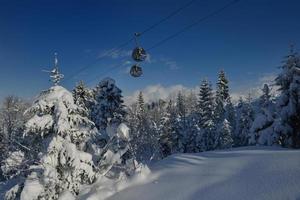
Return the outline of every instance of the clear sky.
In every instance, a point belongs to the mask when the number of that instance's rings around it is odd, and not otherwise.
[[[232,90],[243,90],[262,80],[266,77],[276,74],[283,57],[287,54],[290,42],[300,46],[300,0],[242,0],[228,9],[183,33],[177,37],[152,50],[148,61],[142,64],[144,71],[143,77],[137,79],[128,76],[128,68],[131,64],[130,50],[134,47],[134,43],[128,45],[120,52],[112,56],[107,56],[106,52],[129,39],[136,32],[141,31],[160,20],[187,2],[187,0],[55,0],[28,0],[24,1],[10,0],[0,0],[0,97],[11,94],[27,97],[34,96],[51,85],[47,74],[41,71],[45,69],[50,69],[53,64],[53,52],[58,51],[60,70],[68,78],[81,68],[89,65],[89,68],[76,76],[63,81],[62,85],[70,89],[81,79],[87,82],[88,86],[94,86],[101,78],[109,76],[115,79],[125,95],[152,85],[160,85],[164,87],[171,87],[178,84],[188,87],[195,87],[204,76],[215,83],[217,72],[221,69],[225,70],[231,82]],[[140,43],[147,49],[164,38],[228,3],[231,0],[196,0],[193,4],[159,26],[143,35],[140,39]],[[114,66],[120,66],[115,70],[104,74]]]

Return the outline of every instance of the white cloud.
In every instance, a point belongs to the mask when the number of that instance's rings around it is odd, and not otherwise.
[[[108,58],[117,59],[127,57],[131,55],[131,51],[129,50],[125,50],[111,49],[107,49],[109,50],[104,50],[99,53],[98,58]]]
[[[169,58],[163,57],[162,57],[158,60],[161,62],[165,65],[171,70],[176,70],[180,68],[177,63],[177,62]]]
[[[133,62],[128,60],[124,60],[122,63],[122,69],[120,71],[121,74],[128,74],[130,71],[131,65],[132,67]]]
[[[147,56],[145,61],[148,63],[154,63],[155,62],[154,58],[153,60],[151,54],[147,53]]]

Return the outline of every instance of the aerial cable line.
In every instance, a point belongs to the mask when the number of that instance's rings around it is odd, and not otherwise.
[[[188,2],[181,7],[171,13],[167,16],[156,23],[152,25],[140,32],[139,33],[140,36],[153,29],[162,23],[166,21],[177,14],[181,11],[188,7],[196,1],[198,0],[192,0]]]
[[[116,64],[114,65],[110,68],[104,71],[102,74],[98,75],[95,77],[91,79],[86,81],[85,83],[87,84],[91,83],[95,80],[99,79],[99,78],[104,76],[115,70],[119,68],[124,67],[123,65]]]
[[[215,16],[219,14],[223,11],[227,9],[229,7],[239,2],[241,0],[234,0],[232,1],[231,1],[225,5],[218,9],[199,19],[191,24],[190,24],[186,26],[182,29],[169,36],[147,49],[147,52],[156,48],[168,41],[176,37],[182,33],[185,32],[191,28],[203,22],[211,17]],[[104,74],[99,75],[98,77],[88,81],[89,82],[91,82],[121,67],[123,67],[123,65],[117,65],[102,73]]]
[[[191,0],[182,6],[172,12],[164,18],[153,24],[147,28],[137,34],[140,36],[146,33],[155,28],[162,23],[166,21],[176,15],[181,11],[188,7],[196,1],[198,0]],[[84,67],[81,68],[77,71],[71,75],[64,79],[67,81],[73,78],[77,75],[89,68],[91,67],[102,59],[104,59],[104,57],[99,57],[101,58],[98,58],[93,62]],[[121,51],[121,50],[135,39],[133,36],[132,38],[121,44],[115,48],[113,48],[109,51],[108,51],[107,55],[110,56]]]
[[[66,78],[65,81],[67,81],[75,77],[82,72],[91,67],[101,60],[102,59],[104,59],[104,57],[99,57],[101,58],[98,58],[93,62],[89,64],[84,67],[81,68],[71,75]],[[131,38],[131,39],[123,43],[116,48],[114,48],[108,51],[107,55],[110,56],[121,51],[122,49],[134,40],[134,38]]]
[[[213,16],[217,15],[229,7],[235,4],[241,0],[234,0],[232,1],[220,8],[199,19],[193,23],[184,27],[184,28],[173,34],[160,41],[154,45],[147,49],[147,51],[149,51],[155,48],[156,48],[169,40],[170,40],[176,37],[182,33],[185,32],[191,28],[197,25]]]

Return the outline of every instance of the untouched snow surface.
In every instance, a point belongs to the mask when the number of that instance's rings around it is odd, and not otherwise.
[[[141,173],[130,180],[122,180],[114,182],[104,178],[100,179],[94,184],[83,189],[77,199],[82,200],[176,200],[251,200],[300,200],[300,150],[287,149],[268,147],[245,147],[243,148],[234,148],[230,150],[205,152],[196,154],[176,154],[158,162],[150,167],[151,173],[147,167],[141,168]],[[14,184],[6,184],[0,183],[0,194],[4,195],[4,191]],[[64,193],[60,199],[73,200],[73,196],[68,193]],[[4,197],[0,195],[0,199]]]
[[[155,200],[159,199],[170,200],[217,200],[221,199],[240,200],[259,200],[263,199],[272,200],[300,200],[300,150],[296,150],[267,147],[247,147],[245,148],[237,148],[230,150],[206,152],[197,154],[181,154],[173,155],[161,161],[150,167],[152,172],[145,178],[140,180],[139,184],[135,184],[115,193],[106,199],[113,200]]]

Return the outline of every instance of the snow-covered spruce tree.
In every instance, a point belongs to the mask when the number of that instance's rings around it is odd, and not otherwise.
[[[5,158],[4,154],[6,151],[8,145],[7,144],[4,139],[4,136],[1,131],[0,138],[0,159],[2,162]],[[5,177],[1,168],[0,166],[0,182],[4,181],[5,179]],[[2,164],[1,165],[2,167]]]
[[[234,146],[244,146],[248,145],[249,138],[251,134],[250,131],[254,118],[254,114],[253,109],[251,103],[251,98],[250,93],[246,101],[244,101],[241,97],[240,99],[237,108],[237,123],[234,138]]]
[[[70,92],[60,86],[54,86],[40,95],[33,105],[28,111],[35,115],[26,123],[26,135],[33,138],[33,140],[41,142],[40,148],[41,156],[41,163],[43,171],[39,181],[42,184],[43,190],[38,196],[40,198],[50,199],[51,198],[57,199],[60,193],[67,189],[77,196],[81,184],[88,184],[93,182],[95,178],[92,159],[92,155],[84,151],[87,147],[87,143],[95,132],[94,125],[87,117],[86,110],[76,105]],[[48,148],[44,150],[43,146]],[[26,184],[24,189],[26,190]],[[24,195],[29,195],[25,193]]]
[[[94,104],[94,100],[93,93],[90,89],[86,87],[83,81],[80,81],[75,87],[72,92],[75,104],[87,110],[89,118],[91,117],[90,114],[92,105]]]
[[[95,100],[95,104],[92,109],[92,120],[96,125],[96,126],[101,133],[105,134],[107,126],[113,127],[113,126],[117,127],[123,122],[126,113],[124,108],[123,101],[122,91],[117,87],[114,80],[110,78],[106,78],[99,82],[99,83],[96,87],[94,92]]]
[[[258,101],[259,106],[259,110],[254,119],[252,126],[250,130],[249,144],[252,145],[258,144],[263,145],[272,145],[272,137],[274,130],[274,124],[275,116],[274,103],[272,97],[270,93],[270,89],[268,85],[264,83],[264,86],[262,90],[263,93],[259,99],[259,103]]]
[[[186,137],[185,152],[190,153],[200,152],[201,150],[198,146],[198,142],[200,130],[199,125],[199,116],[197,112],[197,108],[198,100],[196,95],[194,92],[190,92],[186,97],[184,103],[184,104],[186,108],[186,133],[187,133]]]
[[[231,148],[233,145],[232,130],[230,126],[230,124],[225,118],[221,126],[218,127],[217,131],[221,133],[223,133],[219,135],[218,146],[217,148],[222,149]]]
[[[230,133],[228,133],[228,131],[232,132],[232,127],[231,129],[230,121],[233,121],[233,119],[228,120],[227,117],[232,119],[233,115],[232,110],[233,107],[230,98],[229,92],[228,81],[223,70],[221,70],[219,74],[217,85],[215,101],[216,107],[215,105],[215,110],[214,114],[216,127],[215,141],[214,148],[224,148],[223,144],[228,142],[228,138],[227,137],[233,135]],[[221,141],[221,140],[226,138],[226,141]],[[230,129],[227,128],[229,127]]]
[[[225,117],[225,109],[226,101],[229,97],[229,92],[228,81],[223,70],[221,70],[219,74],[216,91],[215,103],[216,101],[215,115],[216,121],[220,121],[222,122]]]
[[[37,98],[31,107],[26,111],[33,116],[26,122],[25,136],[31,139],[34,148],[39,152],[37,158],[38,160],[36,165],[30,168],[31,173],[24,182],[19,184],[20,197],[22,200],[49,199],[58,199],[60,194],[65,191],[69,191],[74,195],[78,195],[81,184],[91,184],[95,179],[95,174],[92,159],[92,155],[86,152],[87,142],[95,132],[94,123],[88,119],[86,110],[75,104],[72,94],[64,88],[57,85],[62,77],[59,73],[56,65],[55,68],[51,73],[55,86],[41,93]],[[12,191],[7,191],[7,198],[9,198]]]
[[[161,137],[164,127],[163,127],[165,123],[168,124],[167,116],[165,115],[166,109],[166,101],[165,101],[161,99],[158,100],[148,104],[146,110],[148,118],[149,126],[150,130],[148,131],[151,133],[153,140],[152,139],[153,147],[154,148],[158,148],[157,151],[153,157],[153,160],[157,160],[162,158],[163,156],[161,149],[161,143],[160,145],[161,139],[160,141]]]
[[[131,137],[128,126],[123,123],[118,126],[116,130],[111,128],[108,132],[110,138],[104,148],[102,148],[102,154],[101,158],[97,164],[98,168],[99,168],[98,172],[101,175],[111,179],[118,179],[125,178],[131,175],[135,172],[137,166],[137,162],[133,153],[133,150],[130,144]]]
[[[206,79],[202,81],[200,88],[198,106],[198,111],[200,119],[199,124],[199,126],[201,130],[201,134],[199,134],[199,142],[198,146],[201,151],[211,150],[214,148],[215,140],[215,133],[214,112],[214,99],[211,85]]]
[[[3,133],[2,133],[8,141],[9,142],[13,145],[15,140],[20,138],[23,134],[24,124],[27,118],[23,115],[24,111],[28,108],[28,104],[18,97],[14,96],[9,96],[5,98],[4,97],[1,108],[1,116],[0,114],[1,122],[1,129]]]
[[[241,119],[242,111],[243,108],[245,103],[242,97],[239,97],[238,103],[237,103],[236,107],[235,111],[236,109],[236,127],[234,132],[233,133],[234,147],[240,146],[240,141],[239,137],[240,131],[242,128],[242,123]]]
[[[102,82],[101,91],[100,91],[103,95],[99,94],[96,98],[96,108],[98,105],[98,110],[102,117],[107,117],[99,122],[105,122],[101,125],[105,125],[105,129],[106,130],[102,129],[105,135],[105,143],[98,144],[98,151],[95,153],[97,154],[96,163],[98,167],[98,173],[106,178],[115,179],[125,178],[133,174],[136,169],[137,165],[136,158],[134,152],[133,146],[131,145],[134,138],[130,129],[125,123],[126,120],[125,117],[126,112],[121,93],[121,90],[116,87],[112,79],[106,79]],[[99,138],[94,138],[94,143],[99,143]],[[99,111],[105,112],[109,112],[104,115]],[[132,125],[130,121],[127,121],[128,125]],[[101,133],[100,138],[103,138]],[[107,99],[105,102],[105,97]]]
[[[137,112],[138,106],[137,102],[135,102],[133,103],[127,107],[128,109],[127,108],[126,122],[129,128],[129,132],[131,136],[130,144],[132,151],[134,157],[136,158],[137,154],[137,145],[134,143],[136,142],[135,140],[137,136],[138,120]]]
[[[149,115],[149,118],[151,118],[152,123],[157,125],[155,125],[158,129],[160,122],[160,121],[165,111],[166,104],[167,104],[165,100],[159,99],[160,100],[150,103],[150,105],[148,107],[148,111],[147,111]]]
[[[22,115],[28,106],[27,102],[15,96],[9,96],[4,98],[1,106],[0,119],[0,133],[1,137],[0,146],[0,173],[1,171],[0,179],[3,178],[9,179],[18,175],[21,175],[28,166],[29,163],[27,158],[29,148],[26,147],[26,142],[22,136],[23,135],[24,127],[25,122],[28,116]],[[15,158],[16,162],[12,162]]]
[[[187,95],[185,99],[185,103],[187,112],[188,115],[194,113],[196,113],[197,109],[197,101],[198,103],[197,94],[194,92],[192,91],[188,94]]]
[[[280,96],[277,101],[277,107],[278,117],[276,120],[275,133],[273,137],[275,141],[274,142],[283,146],[296,148],[300,148],[300,99],[300,58],[298,54],[291,48],[291,52],[287,57],[282,67],[282,71],[275,80],[276,84],[281,92]]]
[[[236,128],[236,114],[235,107],[232,102],[231,99],[230,95],[226,100],[225,111],[225,118],[229,123],[231,127],[231,132],[234,133]]]
[[[197,114],[194,111],[187,116],[187,121],[186,125],[187,131],[187,135],[185,152],[190,153],[196,153],[202,151],[204,151],[203,150],[199,144],[199,140],[201,139],[201,134],[200,136],[201,130],[198,123],[199,122],[199,118]]]
[[[151,125],[151,122],[149,118],[148,111],[145,104],[142,92],[140,92],[138,96],[138,98],[136,106],[134,110],[132,122],[130,122],[130,132],[132,137],[131,144],[133,150],[134,156],[137,160],[139,162],[146,163],[153,160],[154,158],[155,160],[158,153],[159,153],[159,149],[158,136],[156,136],[156,133]]]
[[[146,159],[143,155],[145,150],[142,145],[144,144],[145,140],[145,135],[146,131],[150,131],[145,129],[149,128],[147,120],[145,116],[145,104],[142,92],[140,92],[138,96],[136,104],[133,106],[132,110],[132,114],[129,121],[130,121],[130,132],[133,137],[132,136],[131,144],[133,151],[134,156],[138,161],[142,162]],[[144,141],[140,140],[142,136]]]
[[[176,118],[175,111],[172,100],[169,100],[166,110],[164,113],[160,123],[160,131],[159,140],[161,152],[162,157],[167,157],[167,156],[172,154],[174,147],[174,138],[173,140],[174,134],[174,126]]]
[[[182,153],[186,151],[186,142],[188,130],[187,129],[186,109],[184,99],[183,93],[179,92],[176,99],[176,115],[175,128],[173,140],[174,142],[174,146],[173,151],[176,152],[180,152]]]

